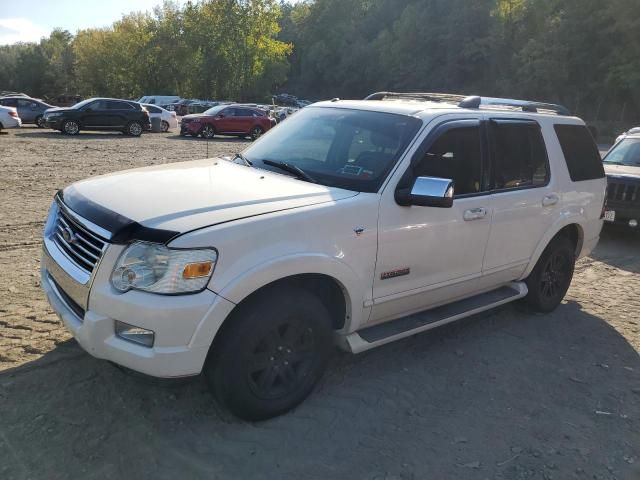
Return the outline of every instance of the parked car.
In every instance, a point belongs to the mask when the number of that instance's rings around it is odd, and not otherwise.
[[[222,404],[244,419],[258,420],[284,413],[300,403],[311,391],[327,365],[334,344],[355,354],[522,298],[533,311],[550,312],[560,304],[571,282],[576,259],[588,254],[599,241],[606,184],[603,167],[595,142],[584,123],[560,106],[504,99],[448,96],[437,104],[414,100],[438,97],[379,93],[364,101],[330,101],[307,107],[232,159],[209,159],[135,169],[78,182],[61,190],[55,197],[44,230],[41,284],[50,303],[81,346],[93,355],[153,376],[170,377],[204,374]]]
[[[121,131],[127,135],[140,136],[143,130],[150,129],[149,112],[137,102],[107,98],[91,98],[78,103],[72,107],[64,108],[53,108],[44,112],[44,121],[46,126],[70,135],[76,135],[82,130]]]
[[[188,99],[182,99],[174,104],[174,110],[178,116],[184,116],[188,114],[188,105],[196,102],[196,100]]]
[[[19,116],[15,107],[10,107],[0,106],[0,130],[5,129],[14,128],[18,128],[22,126],[22,122],[20,116]]]
[[[150,118],[159,117],[161,120],[161,127],[163,132],[167,132],[171,129],[178,129],[178,124],[175,112],[168,111],[161,107],[155,105],[147,104],[141,104],[148,112]]]
[[[607,197],[607,203],[604,215],[604,219],[606,223],[631,229],[640,232],[639,224],[640,220],[640,128],[630,130],[607,154],[603,160],[608,182]]]
[[[260,109],[231,104],[232,105],[223,104],[213,107],[201,114],[187,115],[182,118],[180,135],[191,135],[195,137],[200,135],[204,138],[211,138],[215,135],[227,135],[243,137],[250,137],[255,140],[270,129],[275,123],[266,112]]]
[[[0,98],[0,105],[3,106],[12,107],[16,108],[23,124],[35,124],[40,128],[44,128],[43,117],[44,112],[48,109],[53,108],[52,106],[39,100],[27,97],[17,96],[11,96]]]
[[[55,97],[48,99],[48,103],[54,106],[63,107],[72,106],[83,100],[82,96],[78,95],[68,94],[62,94]]]
[[[634,127],[625,132],[624,132],[617,137],[615,141],[615,143],[617,143],[628,135],[640,133],[640,127]]]
[[[138,103],[145,104],[161,105],[166,104],[174,103],[180,101],[182,97],[175,95],[148,95],[144,96],[137,100]]]

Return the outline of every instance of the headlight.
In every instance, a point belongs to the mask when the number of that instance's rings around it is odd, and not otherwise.
[[[205,288],[213,272],[217,259],[217,252],[212,249],[171,249],[163,245],[143,242],[134,242],[121,255],[112,272],[111,279],[112,285],[118,290],[124,292],[133,289],[162,294],[176,294],[197,292]]]

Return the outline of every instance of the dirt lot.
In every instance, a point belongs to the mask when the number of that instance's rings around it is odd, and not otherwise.
[[[170,134],[129,138],[116,134],[83,134],[73,138],[31,127],[0,137],[0,351],[0,479],[150,478],[265,479],[640,479],[640,238],[607,231],[593,256],[580,262],[567,301],[551,315],[532,315],[512,305],[357,356],[337,352],[328,373],[315,393],[290,415],[258,424],[244,424],[219,410],[200,378],[162,381],[127,372],[86,355],[67,334],[39,291],[38,264],[40,236],[46,211],[56,189],[81,178],[125,168],[206,157],[207,142]],[[208,143],[209,155],[238,152],[247,142],[239,140],[218,140]]]

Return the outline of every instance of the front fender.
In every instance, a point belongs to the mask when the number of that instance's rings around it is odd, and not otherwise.
[[[237,304],[259,289],[273,282],[297,275],[304,274],[320,274],[328,276],[336,280],[344,292],[347,312],[344,330],[348,331],[362,324],[366,316],[366,311],[363,306],[366,288],[370,288],[370,280],[360,278],[349,266],[335,258],[322,254],[299,253],[271,259],[237,276],[216,293],[228,300]]]

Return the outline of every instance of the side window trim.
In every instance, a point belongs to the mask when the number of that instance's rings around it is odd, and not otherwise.
[[[485,121],[487,126],[487,138],[489,165],[488,193],[496,194],[547,187],[551,181],[551,170],[548,152],[541,126],[537,121],[527,118],[508,118],[492,117]],[[498,125],[503,124],[522,124],[527,125],[538,130],[541,138],[544,149],[546,173],[545,183],[538,185],[528,185],[515,187],[495,189],[495,140],[490,129],[492,124]]]
[[[463,128],[478,127],[480,130],[481,152],[481,176],[482,180],[481,191],[476,193],[472,193],[455,195],[454,200],[488,195],[492,193],[489,189],[489,185],[485,183],[488,177],[487,173],[488,161],[485,135],[482,132],[482,126],[483,122],[481,118],[460,118],[454,119],[446,120],[434,126],[422,142],[412,157],[409,165],[395,188],[409,188],[409,183],[414,179],[413,168],[423,158],[426,153],[442,135],[451,130],[458,128]]]

